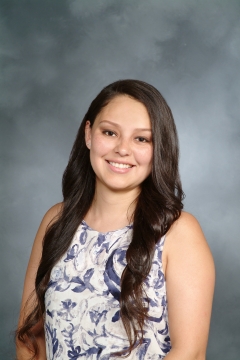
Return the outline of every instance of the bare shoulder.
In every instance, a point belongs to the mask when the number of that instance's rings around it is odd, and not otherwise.
[[[56,221],[61,212],[63,205],[62,203],[57,203],[48,210],[44,216],[41,222],[39,227],[33,244],[32,253],[30,259],[31,262],[33,256],[34,257],[38,254],[37,258],[39,258],[41,254],[40,250],[42,249],[42,242],[46,232],[47,228],[55,221]]]
[[[175,221],[171,227],[167,234],[167,241],[170,247],[170,245],[175,246],[180,246],[185,244],[183,243],[189,243],[187,242],[195,243],[199,242],[206,243],[206,240],[200,225],[197,219],[191,214],[186,212],[182,212],[181,215],[178,220]]]
[[[203,261],[211,267],[213,267],[213,260],[211,252],[206,239],[199,223],[195,217],[189,213],[183,211],[179,218],[171,227],[166,236],[166,240],[164,252],[164,257],[166,266],[172,261],[176,264],[178,264],[191,259],[196,263],[200,263]]]
[[[63,203],[62,202],[54,205],[48,210],[44,216],[40,225],[41,228],[41,226],[46,229],[47,227],[52,224],[53,221],[57,219],[61,212],[63,205]]]
[[[63,205],[62,203],[58,203],[50,208],[46,213],[43,218],[37,232],[33,245],[26,272],[23,291],[20,311],[19,322],[19,328],[23,323],[25,318],[31,310],[36,298],[35,287],[35,281],[38,268],[41,260],[42,254],[42,249],[43,241],[46,231],[51,224],[56,221],[61,212]],[[17,354],[23,358],[29,358],[29,354],[24,345],[17,340]],[[40,336],[38,340],[41,353],[45,354],[45,346],[44,337]]]
[[[49,226],[50,226],[59,218],[57,217],[61,214],[62,206],[63,208],[63,203],[57,203],[48,210],[44,216],[37,231],[33,246],[32,252],[34,252],[35,248],[38,253],[41,248],[42,250],[42,243],[47,230]]]
[[[47,229],[57,218],[61,212],[62,207],[62,203],[58,203],[50,208],[46,213],[43,218],[39,227],[33,244],[31,253],[27,269],[26,274],[24,286],[22,302],[22,306],[25,304],[31,293],[34,289],[34,286],[36,274],[41,259],[42,253],[42,246],[44,237]]]
[[[172,349],[177,353],[185,354],[190,359],[196,358],[200,354],[199,359],[205,359],[205,355],[209,328],[214,287],[215,277],[215,272],[213,258],[211,252],[199,223],[194,216],[186,212],[182,212],[181,216],[172,226],[167,234],[163,254],[163,264],[166,281],[169,319],[169,326],[171,334]],[[186,338],[189,339],[186,345]]]

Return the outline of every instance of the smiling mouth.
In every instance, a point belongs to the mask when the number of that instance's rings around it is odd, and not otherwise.
[[[117,168],[121,168],[122,169],[126,168],[130,168],[134,166],[129,164],[118,163],[110,161],[108,161],[109,164]]]

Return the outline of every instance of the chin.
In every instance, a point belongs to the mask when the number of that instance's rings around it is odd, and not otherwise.
[[[140,188],[140,185],[138,184],[130,184],[128,185],[118,184],[114,183],[116,184],[107,184],[106,187],[112,191],[119,192],[124,192],[136,190],[137,192]]]

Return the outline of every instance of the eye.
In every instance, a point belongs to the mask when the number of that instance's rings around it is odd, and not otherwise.
[[[108,136],[116,136],[116,135],[113,131],[109,130],[104,130],[103,133],[104,134]]]
[[[137,137],[137,139],[136,137],[137,141],[145,143],[150,141],[149,140],[143,137]]]

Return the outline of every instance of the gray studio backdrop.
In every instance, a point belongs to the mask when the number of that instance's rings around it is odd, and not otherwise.
[[[207,356],[207,360],[240,360],[240,247],[239,243],[240,223],[239,203],[240,199],[239,177],[240,171],[240,1],[148,0],[117,1],[37,0],[28,1],[0,0],[1,107],[1,230],[0,271],[1,287],[0,324],[1,359],[11,359],[14,355],[14,347],[11,333],[16,325],[25,271],[34,236],[42,217],[50,206],[61,200],[61,179],[77,129],[90,102],[104,85],[121,78],[134,78],[146,81],[154,85],[163,93],[173,110],[179,133],[181,149],[181,174],[186,197],[185,208],[199,219],[215,258],[217,278],[212,320]]]

